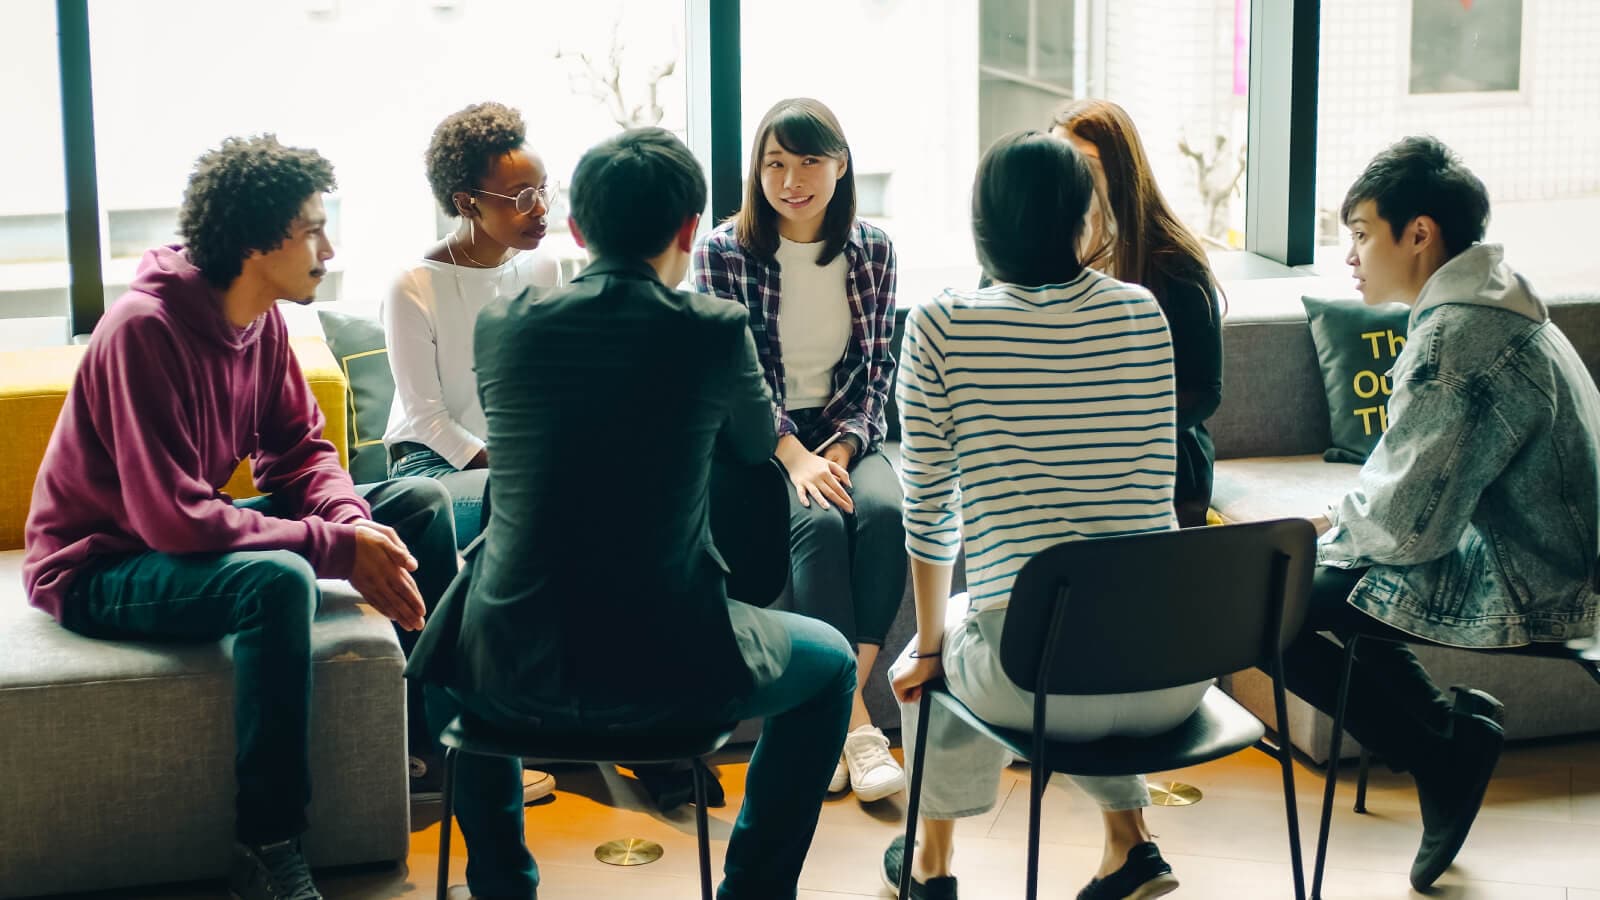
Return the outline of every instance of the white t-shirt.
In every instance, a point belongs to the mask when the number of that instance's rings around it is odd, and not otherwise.
[[[553,288],[562,284],[560,263],[550,255],[524,252],[494,268],[473,268],[426,260],[402,273],[381,308],[391,370],[395,381],[395,396],[384,440],[387,446],[406,441],[424,444],[458,469],[464,467],[486,444],[487,422],[478,397],[473,354],[473,336],[477,314],[495,298],[516,296],[528,287]]]
[[[852,338],[851,311],[846,292],[847,260],[842,252],[825,266],[815,265],[822,243],[801,244],[781,237],[776,256],[781,271],[778,334],[785,380],[785,407],[797,410],[824,406],[833,394],[833,374]]]

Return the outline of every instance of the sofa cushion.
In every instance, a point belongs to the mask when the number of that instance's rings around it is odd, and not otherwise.
[[[1302,298],[1319,365],[1330,417],[1331,446],[1324,453],[1325,461],[1361,464],[1372,453],[1387,426],[1387,401],[1392,389],[1387,375],[1404,345],[1410,308],[1402,304],[1369,305],[1355,300],[1330,300],[1307,296]]]
[[[1360,467],[1353,464],[1325,462],[1321,455],[1311,455],[1219,460],[1216,464],[1212,506],[1225,523],[1233,523],[1319,515],[1358,485]]]
[[[1219,408],[1207,422],[1218,460],[1238,457],[1281,456],[1321,453],[1330,446],[1327,404],[1309,328],[1302,309],[1292,298],[1280,308],[1249,316],[1231,314],[1224,320],[1223,395]]]
[[[374,318],[320,309],[318,314],[329,348],[341,367],[347,384],[346,397],[350,459],[349,471],[357,484],[380,482],[387,478],[388,460],[383,438],[387,428],[395,391],[394,379],[390,368],[383,325]]]
[[[216,877],[226,873],[233,831],[233,675],[230,640],[192,643],[110,642],[79,637],[27,605],[21,584],[19,550],[0,554],[0,716],[0,792],[8,814],[0,818],[0,864],[6,896],[87,891],[141,884]],[[341,582],[323,582],[324,599],[311,633],[314,673],[311,755],[314,783],[305,847],[312,865],[336,865],[402,859],[408,853],[409,801],[406,774],[403,657],[392,626]]]

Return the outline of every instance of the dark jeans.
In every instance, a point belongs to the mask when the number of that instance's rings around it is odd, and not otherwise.
[[[321,600],[314,571],[304,558],[289,550],[174,556],[151,551],[96,562],[75,579],[63,623],[79,634],[104,639],[213,641],[234,634],[236,767],[236,837],[245,844],[264,844],[298,835],[306,826],[305,810],[312,790],[308,754],[311,687],[311,623]],[[457,568],[448,494],[436,482],[425,479],[405,479],[356,488],[371,504],[374,520],[394,527],[420,564],[414,575],[430,612]],[[412,741],[437,746],[422,717],[421,692],[408,686]],[[272,498],[242,500],[239,505],[274,514]],[[408,654],[418,634],[398,632]]]
[[[828,783],[841,752],[856,683],[854,650],[828,625],[786,611],[762,610],[760,614],[779,618],[790,636],[790,661],[778,677],[726,711],[721,721],[765,717],[765,723],[747,771],[745,798],[730,837],[719,900],[780,900],[797,896],[797,880],[812,839]],[[455,768],[454,808],[468,852],[467,881],[474,897],[535,898],[540,870],[524,841],[521,764],[517,759],[462,754]],[[512,728],[528,725],[503,719],[489,700],[428,686],[428,713],[437,734],[462,710]],[[583,728],[583,721],[553,723],[548,718],[542,724],[560,728]]]
[[[1349,604],[1348,597],[1366,569],[1347,570],[1320,566],[1315,569],[1308,619],[1297,640],[1284,653],[1286,688],[1328,715],[1335,714],[1339,681],[1343,670],[1344,647],[1319,632],[1328,631],[1342,640],[1361,634],[1351,675],[1345,729],[1364,746],[1381,757],[1396,771],[1406,771],[1443,749],[1448,739],[1451,704],[1427,673],[1405,641],[1417,639],[1386,624]]]
[[[836,507],[824,509],[813,499],[809,507],[802,506],[791,486],[790,497],[791,560],[793,609],[833,625],[854,648],[858,644],[881,645],[904,597],[907,562],[898,476],[883,453],[875,451],[860,459],[851,470],[853,513],[844,513]]]
[[[458,470],[437,453],[421,445],[412,444],[407,446],[408,451],[391,462],[388,472],[390,478],[425,477],[439,480],[449,492],[452,502],[458,548],[463,549],[478,537],[486,523],[484,517],[484,500],[489,472],[487,468]]]

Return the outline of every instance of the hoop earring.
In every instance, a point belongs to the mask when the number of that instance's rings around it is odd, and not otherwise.
[[[475,233],[475,225],[472,218],[468,217],[469,229],[469,243],[475,246],[476,242]]]

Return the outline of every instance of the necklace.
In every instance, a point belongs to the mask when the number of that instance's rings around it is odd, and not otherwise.
[[[451,265],[451,273],[457,289],[457,296],[461,301],[465,301],[466,296],[459,273],[461,267],[457,262],[451,247],[451,242],[448,237],[445,242]],[[501,295],[506,272],[502,271],[494,287],[494,295],[496,299]],[[463,246],[463,255],[483,269],[500,268],[485,266],[471,257]],[[450,237],[457,237],[453,231]],[[501,268],[506,264],[502,263]]]
[[[458,232],[452,231],[449,237],[454,239],[457,245],[462,247],[464,256],[472,263],[482,268],[495,268],[495,266],[483,263],[477,260],[460,244]],[[450,241],[447,239],[446,243],[447,247],[447,251],[450,255],[452,260],[452,264],[455,264],[453,253],[450,250]]]

